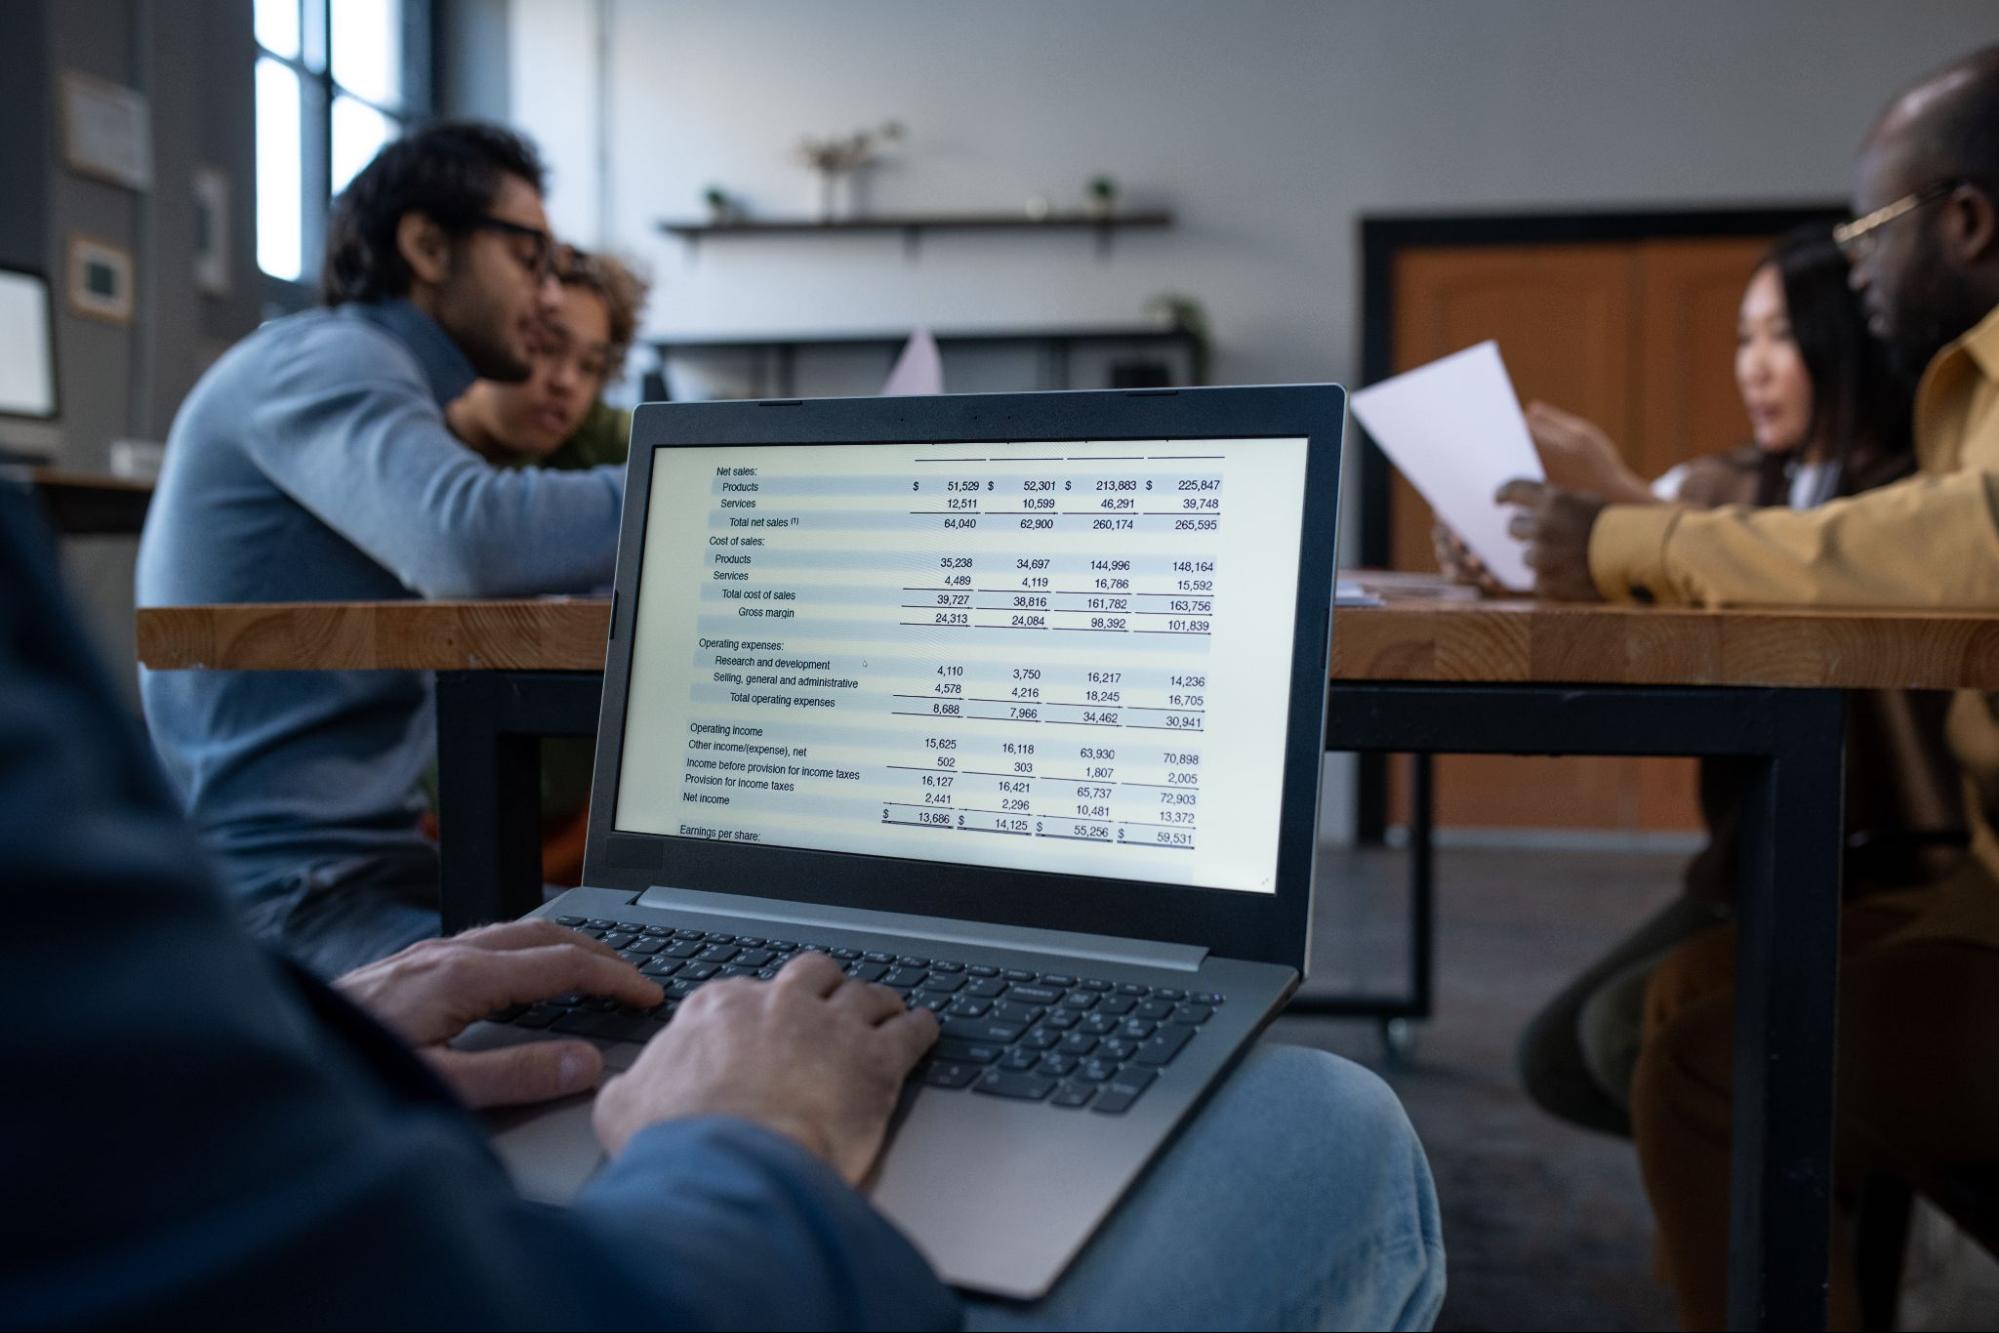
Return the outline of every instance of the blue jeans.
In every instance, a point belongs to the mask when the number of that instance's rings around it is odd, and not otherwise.
[[[973,1330],[1117,1328],[1155,1329],[1430,1328],[1444,1297],[1445,1259],[1434,1190],[1425,1155],[1398,1100],[1379,1078],[1359,1066],[1324,1052],[1280,1045],[1256,1047],[1135,1189],[1050,1294],[1034,1304],[968,1300],[967,1327]]]
[[[371,856],[316,863],[272,881],[242,891],[238,899],[247,925],[256,937],[326,980],[440,934],[439,867],[435,851],[426,848],[395,856]]]

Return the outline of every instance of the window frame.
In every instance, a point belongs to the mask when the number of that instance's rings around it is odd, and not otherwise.
[[[333,0],[296,0],[300,14],[299,54],[288,57],[265,47],[252,36],[253,61],[270,60],[292,71],[300,82],[301,170],[300,276],[295,280],[278,277],[258,268],[266,317],[307,308],[318,303],[321,264],[332,197],[332,116],[336,98],[347,97],[368,106],[390,120],[401,134],[433,117],[433,0],[401,0],[400,66],[402,97],[394,104],[374,99],[338,83],[333,74],[331,39]]]

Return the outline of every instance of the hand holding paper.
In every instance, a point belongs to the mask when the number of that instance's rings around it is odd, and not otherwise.
[[[1602,599],[1589,566],[1589,545],[1594,526],[1608,502],[1597,496],[1567,492],[1539,482],[1516,480],[1503,487],[1497,498],[1502,505],[1515,506],[1507,531],[1523,544],[1524,560],[1534,572],[1533,591],[1540,598],[1573,601],[1593,601]]]
[[[1352,394],[1354,414],[1436,513],[1508,588],[1531,590],[1535,578],[1523,559],[1523,546],[1507,534],[1508,512],[1495,503],[1494,495],[1507,480],[1542,480],[1544,473],[1495,342],[1488,341]]]

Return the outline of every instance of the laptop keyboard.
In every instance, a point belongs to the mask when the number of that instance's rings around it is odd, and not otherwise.
[[[737,976],[768,980],[799,951],[818,950],[841,962],[848,976],[898,989],[908,1006],[931,1009],[940,1021],[940,1039],[911,1076],[926,1085],[1112,1114],[1125,1112],[1194,1038],[1224,998],[1219,994],[927,957],[602,919],[560,916],[557,923],[600,940],[663,987],[666,999],[651,1011],[631,1009],[604,998],[572,994],[498,1012],[489,1021],[619,1042],[644,1043],[663,1028],[686,997],[710,980]]]

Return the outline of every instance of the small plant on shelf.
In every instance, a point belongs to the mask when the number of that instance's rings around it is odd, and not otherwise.
[[[710,223],[719,225],[742,221],[743,212],[738,202],[720,186],[711,184],[703,192],[702,198],[707,209]]]
[[[1119,187],[1115,179],[1108,175],[1098,175],[1089,181],[1086,188],[1089,212],[1097,218],[1105,219],[1112,217],[1117,210]]]

